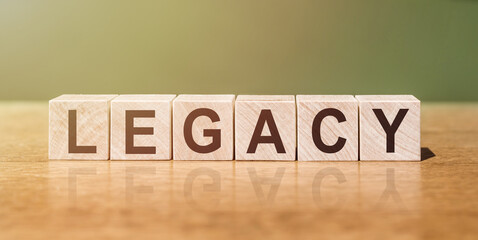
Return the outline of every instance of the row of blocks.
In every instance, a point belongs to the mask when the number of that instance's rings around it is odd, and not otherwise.
[[[410,95],[296,95],[236,95],[63,95],[49,101],[49,159],[122,160],[224,160],[269,160],[330,161],[385,160],[420,161],[420,100]]]

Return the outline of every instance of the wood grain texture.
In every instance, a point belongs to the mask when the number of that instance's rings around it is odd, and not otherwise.
[[[296,116],[295,97],[292,95],[239,95],[236,100],[235,111],[235,160],[295,160],[296,152]],[[261,114],[264,110],[270,111],[285,151],[284,153],[279,153],[275,144],[267,143],[259,143],[254,153],[248,153],[248,149]],[[262,129],[261,136],[271,136],[269,123],[267,122]]]
[[[351,95],[297,95],[297,110],[298,128],[297,132],[298,136],[298,160],[302,161],[327,160],[332,161],[358,161],[358,101]],[[312,132],[312,128],[314,120],[318,113],[325,109],[337,109],[342,113],[346,120],[339,123],[336,117],[330,116],[324,118],[321,123],[320,132],[320,137],[325,145],[332,146],[336,144],[339,138],[345,138],[345,145],[337,152],[331,153],[327,153],[319,149],[314,142]]]
[[[422,103],[422,162],[270,162],[248,161],[86,161],[48,160],[48,102],[0,102],[0,217],[0,239],[208,239],[454,239],[478,239],[478,189],[475,184],[478,170],[478,103]]]
[[[234,151],[233,126],[234,103],[235,95],[180,95],[173,101],[173,158],[176,160],[232,160]],[[202,146],[207,146],[213,143],[213,137],[205,136],[205,130],[209,129],[216,130],[220,130],[220,146],[218,149],[208,153],[202,153],[192,150],[186,142],[184,128],[186,119],[193,111],[199,109],[209,109],[215,111],[220,121],[212,122],[210,118],[205,116],[201,116],[195,119],[192,126],[192,137],[195,143]]]
[[[362,95],[356,97],[359,102],[359,107],[360,113],[359,117],[360,121],[360,161],[379,161],[383,160],[390,161],[420,161],[420,101],[412,95]],[[389,151],[387,147],[387,135],[379,121],[377,116],[373,109],[381,109],[389,124],[393,123],[400,109],[407,109],[406,115],[396,131],[394,138],[394,147],[393,151]]]
[[[120,95],[111,102],[111,160],[168,160],[172,158],[172,101],[176,95]],[[126,153],[126,111],[137,111],[154,111],[154,117],[141,117],[135,118],[133,122],[135,128],[152,128],[154,133],[146,135],[134,135],[134,147],[154,147],[154,153]]]
[[[49,159],[80,159],[103,160],[109,159],[109,131],[110,109],[110,101],[117,95],[63,95],[49,101]],[[92,146],[96,147],[95,153],[69,153],[69,110],[76,110],[76,141],[78,146]]]

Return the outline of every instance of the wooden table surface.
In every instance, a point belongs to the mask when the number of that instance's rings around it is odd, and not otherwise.
[[[452,239],[478,239],[478,104],[423,103],[422,108],[422,162],[297,162],[171,161],[49,161],[47,152],[48,140],[48,107],[46,102],[0,102],[0,239],[84,239],[118,238],[175,239],[254,239],[258,238],[283,239],[352,239],[405,239],[437,238]]]

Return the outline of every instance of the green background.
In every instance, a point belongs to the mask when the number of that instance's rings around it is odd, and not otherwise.
[[[247,94],[413,94],[423,101],[478,101],[478,1],[466,0],[334,0],[328,1],[276,0],[112,1],[90,0],[67,1],[35,0],[0,0],[0,99],[15,100],[49,99],[64,93],[224,93]]]

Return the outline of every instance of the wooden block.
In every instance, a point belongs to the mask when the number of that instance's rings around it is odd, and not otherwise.
[[[296,150],[296,120],[295,97],[292,95],[241,95],[236,98],[235,113],[235,154],[236,160],[295,160]]]
[[[359,102],[360,120],[360,160],[364,161],[371,160],[410,161],[420,161],[421,156],[420,151],[420,101],[412,95],[362,95],[356,97]]]
[[[297,95],[298,127],[298,161],[331,160],[358,161],[358,101],[351,95]]]
[[[176,95],[120,95],[111,102],[111,159],[128,160],[167,160],[171,159],[172,145],[171,135],[172,125],[172,101]]]
[[[110,101],[118,95],[63,95],[49,101],[49,159],[74,159],[97,160],[109,160],[109,130],[110,108]]]
[[[173,102],[173,156],[175,160],[233,160],[233,123],[234,95],[179,95]]]

